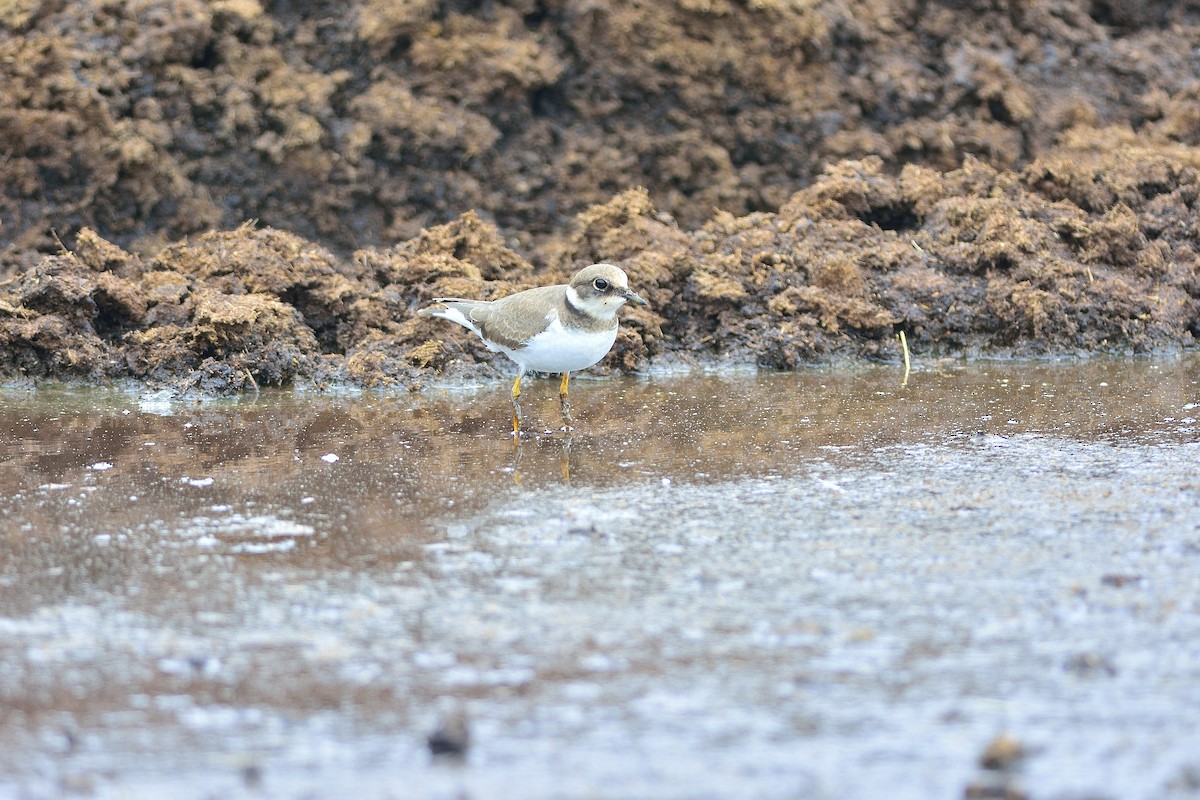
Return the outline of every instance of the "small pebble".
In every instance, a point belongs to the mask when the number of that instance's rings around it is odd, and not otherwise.
[[[1106,658],[1099,654],[1091,652],[1083,652],[1075,655],[1068,659],[1065,665],[1066,670],[1081,677],[1089,677],[1114,676],[1118,673],[1116,667]]]
[[[249,789],[257,789],[261,788],[263,780],[263,771],[261,766],[257,764],[250,764],[245,766],[241,770],[241,775],[244,786]]]
[[[1025,755],[1024,747],[1018,740],[1006,733],[1000,733],[986,747],[980,757],[979,763],[983,768],[993,770],[1006,769],[1022,759]]]
[[[978,780],[967,784],[964,791],[964,800],[1028,800],[1028,793],[1020,787],[1008,781]]]
[[[470,734],[468,721],[464,708],[457,706],[443,713],[436,728],[428,737],[427,742],[431,752],[435,756],[463,756],[470,747]]]

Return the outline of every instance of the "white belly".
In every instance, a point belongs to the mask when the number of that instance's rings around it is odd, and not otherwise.
[[[615,341],[617,330],[615,326],[610,330],[597,332],[574,332],[565,330],[558,319],[554,319],[549,327],[529,341],[527,345],[519,350],[500,348],[509,358],[531,370],[543,372],[560,373],[585,369],[597,363],[609,352]]]

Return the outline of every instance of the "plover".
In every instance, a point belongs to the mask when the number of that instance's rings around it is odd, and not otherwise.
[[[617,311],[626,301],[648,306],[647,301],[630,290],[626,273],[612,264],[599,263],[580,269],[567,284],[534,288],[491,301],[454,298],[435,298],[439,306],[422,309],[417,313],[449,320],[473,331],[491,351],[503,353],[518,365],[518,373],[512,387],[513,423],[514,436],[519,436],[522,414],[519,402],[521,379],[528,370],[562,374],[559,394],[564,430],[571,430],[572,421],[568,394],[569,372],[585,369],[599,362],[614,344],[618,328]]]

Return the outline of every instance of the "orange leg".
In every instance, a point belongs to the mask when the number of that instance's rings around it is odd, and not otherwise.
[[[569,431],[572,429],[572,418],[570,412],[570,405],[568,397],[569,372],[564,372],[560,384],[560,405],[562,418],[564,425],[564,430]]]
[[[511,393],[513,409],[513,432],[514,438],[519,437],[522,418],[522,414],[519,402],[520,392],[520,383],[525,370],[521,367],[514,382]]]

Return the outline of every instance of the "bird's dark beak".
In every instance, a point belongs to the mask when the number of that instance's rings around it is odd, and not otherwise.
[[[639,295],[630,290],[623,293],[622,297],[626,300],[640,305],[647,306],[648,302]]]

